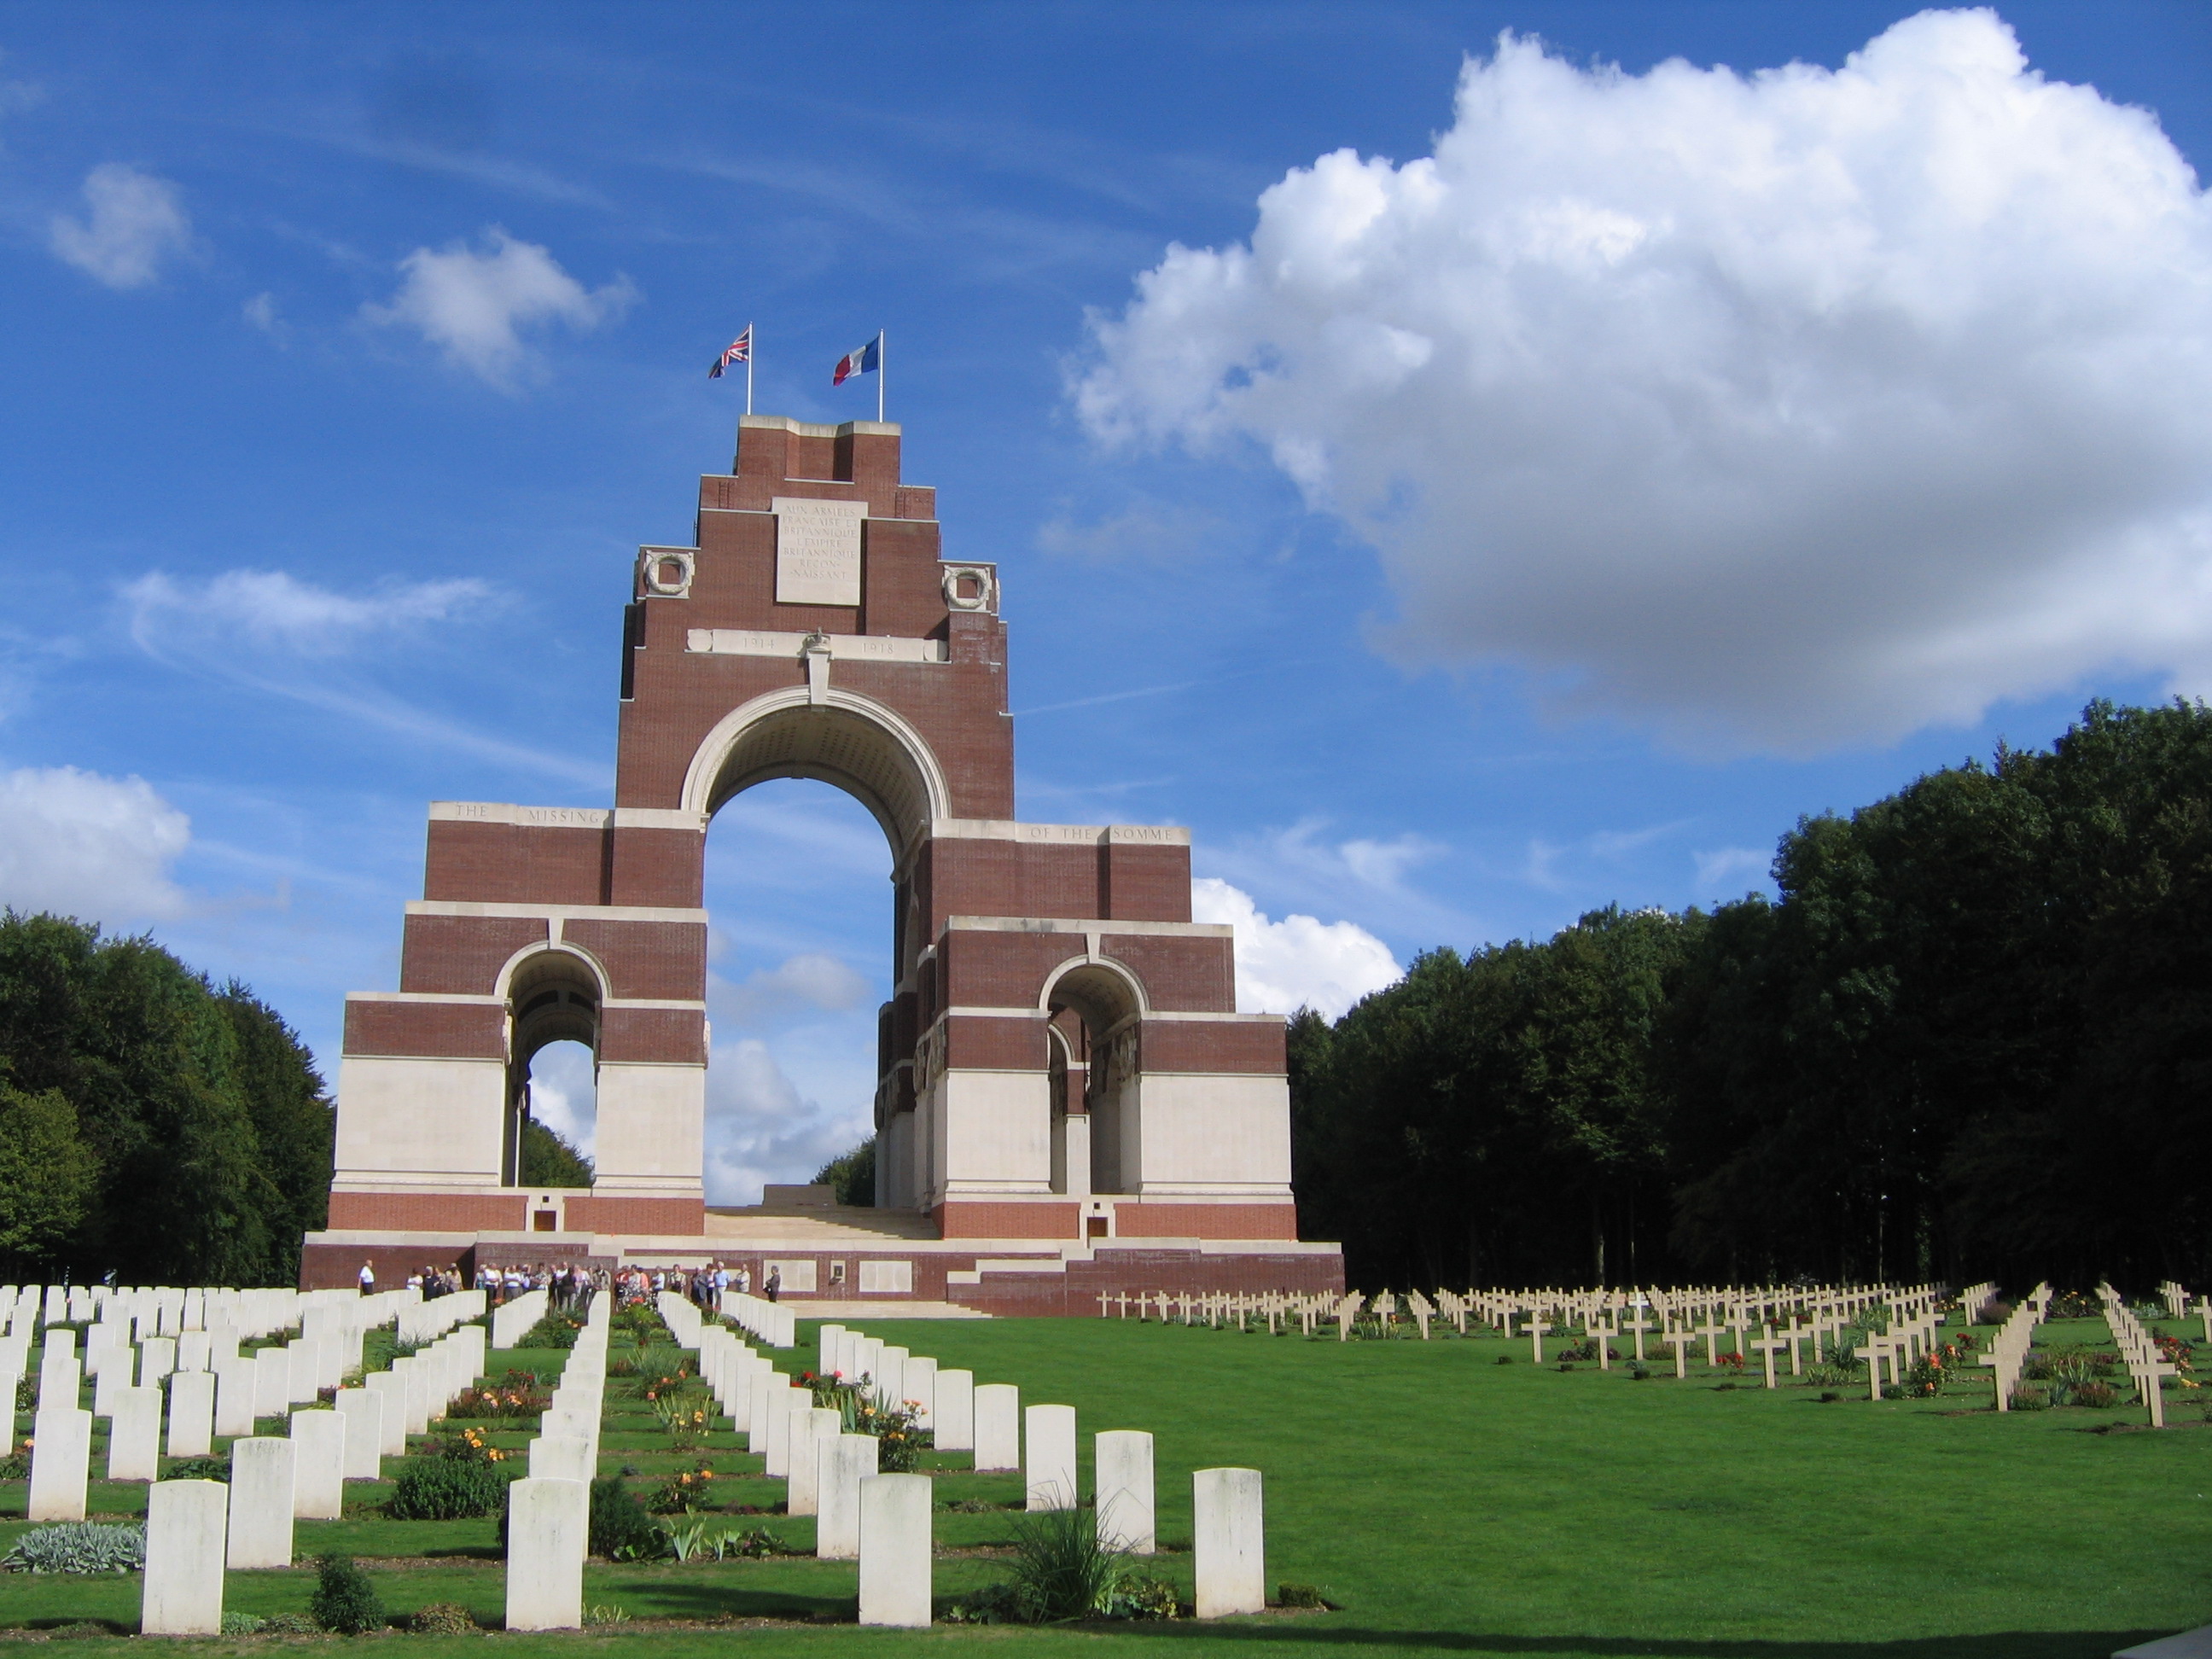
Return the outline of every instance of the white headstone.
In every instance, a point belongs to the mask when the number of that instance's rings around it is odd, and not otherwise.
[[[812,1410],[812,1395],[810,1389],[787,1384],[781,1391],[770,1395],[769,1436],[764,1458],[764,1472],[772,1476],[788,1479],[792,1421],[797,1413]]]
[[[292,1413],[289,1427],[295,1454],[294,1516],[301,1519],[336,1520],[342,1518],[346,1443],[346,1418],[338,1411],[311,1408]]]
[[[72,1347],[54,1347],[55,1340],[71,1334],[65,1331],[50,1333],[48,1345],[42,1353],[40,1372],[39,1407],[43,1412],[49,1404],[70,1408],[77,1406],[81,1386],[81,1367]]]
[[[340,1389],[335,1401],[337,1411],[345,1420],[343,1479],[374,1480],[381,1477],[381,1453],[384,1439],[382,1419],[386,1397],[362,1387]]]
[[[404,1379],[387,1370],[369,1373],[364,1379],[364,1388],[378,1395],[381,1402],[381,1451],[384,1455],[404,1455],[406,1449],[405,1393]]]
[[[580,1480],[532,1477],[516,1481],[510,1486],[506,1583],[506,1627],[510,1631],[579,1628],[582,1622],[582,1572],[589,1534],[589,1486]]]
[[[1021,1467],[1019,1390],[1016,1385],[994,1383],[977,1386],[974,1390],[973,1423],[974,1468],[976,1471],[1017,1470]]]
[[[1261,1474],[1257,1469],[1216,1468],[1194,1472],[1194,1560],[1196,1615],[1201,1619],[1264,1612],[1266,1591]]]
[[[293,1553],[295,1448],[289,1438],[246,1437],[232,1444],[227,1565],[233,1570],[290,1566]]]
[[[876,1390],[895,1408],[902,1404],[908,1396],[906,1389],[906,1374],[908,1359],[908,1350],[897,1346],[883,1346],[878,1352]]]
[[[918,1408],[917,1426],[926,1429],[934,1429],[933,1415],[938,1363],[933,1357],[910,1356],[906,1364],[906,1395]]]
[[[106,1478],[110,1480],[152,1481],[157,1478],[163,1396],[158,1386],[129,1388],[118,1393],[108,1438]]]
[[[288,1344],[284,1351],[287,1358],[287,1406],[313,1402],[316,1398],[320,1385],[318,1378],[319,1344],[296,1339]]]
[[[173,1373],[168,1395],[167,1449],[171,1457],[207,1456],[212,1449],[212,1431],[217,1378],[203,1370]]]
[[[933,1607],[933,1482],[927,1475],[876,1474],[860,1480],[859,1566],[859,1620],[860,1624],[919,1628],[930,1625]]]
[[[1077,1451],[1078,1433],[1075,1407],[1060,1405],[1032,1405],[1024,1411],[1024,1468],[1027,1510],[1031,1511],[1076,1508],[1079,1501]]]
[[[73,1521],[85,1518],[93,1413],[70,1405],[58,1405],[51,1410],[40,1409],[34,1420],[33,1455],[27,1501],[27,1518],[33,1522]]]
[[[257,1420],[283,1417],[290,1407],[290,1357],[282,1346],[269,1346],[253,1352],[255,1381],[253,1413]]]
[[[531,1478],[588,1481],[593,1477],[592,1443],[580,1437],[542,1435],[530,1442],[528,1467]]]
[[[1094,1438],[1097,1516],[1101,1541],[1133,1554],[1152,1555],[1156,1548],[1156,1510],[1153,1435],[1137,1430],[1099,1432]]]
[[[815,1453],[817,1443],[842,1433],[842,1413],[835,1408],[815,1407],[792,1413],[788,1431],[790,1437],[786,1513],[794,1516],[810,1516],[818,1513],[818,1462]]]
[[[221,1633],[227,1547],[226,1522],[228,1487],[217,1480],[158,1481],[149,1488],[142,1599],[142,1635],[213,1635]]]
[[[964,1370],[939,1370],[937,1374],[933,1414],[936,1449],[942,1450],[972,1450],[974,1447],[974,1373]]]
[[[137,1379],[139,1387],[156,1385],[175,1369],[176,1340],[169,1337],[155,1337],[146,1341],[140,1348]]]
[[[878,1473],[878,1443],[874,1437],[842,1434],[821,1438],[816,1443],[817,1480],[817,1556],[821,1559],[856,1559],[860,1550],[860,1498],[861,1480]]]
[[[255,1378],[254,1369],[251,1363],[234,1358],[219,1364],[213,1374],[216,1385],[213,1427],[216,1437],[226,1438],[240,1437],[252,1433]]]
[[[787,1384],[781,1376],[763,1364],[752,1371],[748,1380],[747,1450],[764,1456],[769,1435],[770,1403]]]

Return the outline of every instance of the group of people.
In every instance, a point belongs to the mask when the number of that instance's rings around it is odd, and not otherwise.
[[[611,1276],[605,1268],[594,1269],[584,1262],[551,1266],[541,1262],[532,1268],[516,1264],[502,1267],[487,1262],[477,1267],[476,1286],[486,1293],[487,1306],[497,1306],[537,1289],[547,1291],[551,1307],[562,1311],[580,1313],[587,1310],[593,1295],[610,1287]]]
[[[707,1312],[720,1312],[724,1293],[751,1294],[754,1282],[750,1269],[741,1262],[733,1268],[718,1261],[699,1268],[625,1267],[612,1270],[581,1263],[526,1267],[480,1263],[475,1274],[475,1288],[485,1291],[488,1307],[499,1305],[534,1290],[545,1290],[554,1309],[579,1313],[587,1310],[594,1294],[611,1291],[619,1307],[651,1300],[665,1291],[685,1296]],[[459,1291],[464,1285],[459,1269],[427,1266],[407,1278],[407,1287],[419,1289],[426,1300]],[[763,1280],[761,1293],[768,1301],[777,1301],[781,1289],[781,1272],[771,1263]],[[374,1294],[377,1285],[373,1264],[364,1261],[358,1277],[362,1295]]]
[[[681,1267],[624,1267],[615,1277],[616,1290],[620,1304],[649,1301],[662,1291],[685,1296],[705,1312],[719,1312],[725,1293],[751,1294],[754,1282],[750,1268],[741,1263],[733,1267],[717,1261],[688,1272]],[[781,1275],[771,1265],[763,1282],[763,1294],[773,1302],[781,1291]]]

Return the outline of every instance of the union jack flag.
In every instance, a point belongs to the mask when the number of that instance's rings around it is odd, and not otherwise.
[[[753,325],[750,324],[721,355],[709,370],[709,379],[721,377],[726,369],[735,364],[750,362],[753,339]]]

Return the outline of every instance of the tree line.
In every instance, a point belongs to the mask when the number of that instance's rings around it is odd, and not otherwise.
[[[1362,1285],[1907,1279],[2130,1285],[2212,1280],[2212,709],[2183,702],[2146,709],[2094,703],[2048,750],[2011,750],[1933,772],[1852,814],[1804,817],[1778,845],[1773,901],[1756,895],[1705,911],[1595,910],[1548,940],[1428,953],[1333,1024],[1303,1010],[1290,1026],[1294,1169],[1304,1237],[1343,1240],[1351,1281]]]
[[[334,1115],[310,1053],[285,1020],[235,980],[219,988],[146,938],[103,938],[98,927],[62,917],[0,912],[0,1273],[15,1280],[95,1279],[113,1270],[127,1283],[295,1284],[301,1234],[325,1224]]]

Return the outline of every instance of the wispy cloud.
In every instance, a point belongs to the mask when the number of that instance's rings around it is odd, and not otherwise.
[[[1765,885],[1772,854],[1755,848],[1731,847],[1692,854],[1700,896],[1719,897],[1726,888],[1730,894]]]
[[[129,637],[143,653],[167,667],[313,707],[405,737],[599,790],[610,782],[610,768],[513,744],[398,697],[368,678],[359,648],[373,638],[393,639],[425,625],[500,609],[504,597],[474,580],[386,584],[365,593],[346,594],[301,581],[282,571],[236,570],[194,584],[154,571],[119,589]]]
[[[757,1029],[793,1012],[842,1012],[858,1007],[869,995],[871,982],[839,957],[817,951],[789,957],[775,969],[760,970],[737,984],[710,978],[709,1006],[716,1024],[739,1030]]]
[[[514,239],[501,227],[491,226],[480,251],[457,241],[441,250],[420,247],[399,263],[404,279],[389,305],[366,304],[361,314],[374,324],[409,327],[443,351],[449,361],[501,390],[513,390],[519,374],[541,372],[541,359],[524,343],[520,331],[556,322],[586,332],[623,313],[638,297],[635,288],[624,276],[589,291],[566,271],[544,246]]]
[[[156,280],[165,260],[190,250],[191,244],[191,225],[174,184],[125,163],[106,163],[91,169],[82,187],[87,210],[82,218],[56,214],[49,224],[49,246],[57,257],[110,288],[121,290],[148,286]]]
[[[1351,915],[1364,925],[1426,935],[1431,940],[1473,937],[1474,923],[1464,913],[1416,888],[1407,878],[1419,867],[1451,853],[1447,845],[1412,831],[1390,837],[1330,838],[1328,820],[1309,817],[1293,825],[1236,840],[1224,847],[1206,842],[1194,849],[1194,860],[1207,875],[1219,876],[1278,906],[1319,915]]]
[[[159,654],[163,644],[187,635],[212,632],[307,655],[326,656],[349,651],[366,635],[450,618],[466,606],[480,612],[499,605],[498,597],[486,585],[471,578],[420,583],[388,583],[362,594],[346,594],[301,581],[283,570],[233,569],[197,584],[179,581],[157,570],[131,582],[120,590],[133,640],[150,653]]]

